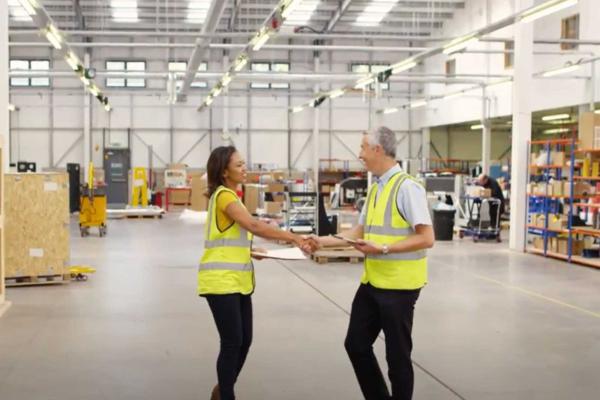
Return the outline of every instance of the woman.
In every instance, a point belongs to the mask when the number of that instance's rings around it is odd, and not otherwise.
[[[235,400],[234,385],[245,361],[252,339],[252,309],[251,296],[255,287],[254,272],[251,258],[252,236],[256,235],[268,239],[279,240],[292,243],[309,252],[318,246],[312,239],[306,239],[253,218],[236,195],[236,188],[246,180],[246,171],[245,162],[233,146],[215,148],[208,159],[207,167],[209,206],[205,234],[205,249],[200,263],[198,277],[198,294],[206,298],[214,318],[220,338],[220,351],[217,362],[218,383],[213,390],[211,399]]]

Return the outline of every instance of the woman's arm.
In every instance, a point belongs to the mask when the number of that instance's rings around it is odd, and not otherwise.
[[[245,229],[257,236],[267,239],[285,241],[289,243],[293,243],[299,247],[303,247],[305,245],[305,241],[302,237],[270,225],[255,218],[238,202],[233,202],[226,207],[225,212],[229,217]]]

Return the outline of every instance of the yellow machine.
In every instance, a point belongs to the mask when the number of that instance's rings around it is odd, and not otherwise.
[[[96,269],[92,267],[83,265],[78,265],[80,266],[73,266],[69,268],[69,271],[71,275],[71,279],[74,280],[81,281],[85,281],[88,279],[88,275],[96,272]]]
[[[106,236],[107,231],[106,218],[107,200],[104,188],[94,188],[93,175],[94,177],[93,167],[93,163],[90,162],[88,170],[88,178],[87,183],[82,186],[80,197],[80,208],[79,221],[81,237],[89,236],[89,227],[98,227],[100,237]]]
[[[142,207],[148,207],[148,186],[147,179],[146,168],[142,167],[134,167],[133,170],[132,200],[131,205],[137,208],[141,204]]]

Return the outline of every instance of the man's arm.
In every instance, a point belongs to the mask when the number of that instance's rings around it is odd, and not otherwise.
[[[321,246],[326,247],[342,246],[346,246],[348,243],[342,240],[335,238],[331,236],[326,236],[318,237],[314,236],[318,241]],[[355,240],[363,238],[363,225],[358,224],[353,228],[347,231],[340,233],[339,236],[350,239]]]
[[[389,247],[389,253],[401,253],[412,252],[433,247],[435,239],[434,238],[434,232],[431,225],[420,225],[415,226],[415,233],[404,240],[393,243]],[[355,248],[365,254],[383,254],[383,246],[368,241],[358,240],[358,243],[354,245]]]

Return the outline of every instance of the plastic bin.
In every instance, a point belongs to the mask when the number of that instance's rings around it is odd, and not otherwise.
[[[456,210],[437,210],[433,209],[433,221],[435,237],[435,240],[440,241],[450,241],[453,239],[454,221]]]

